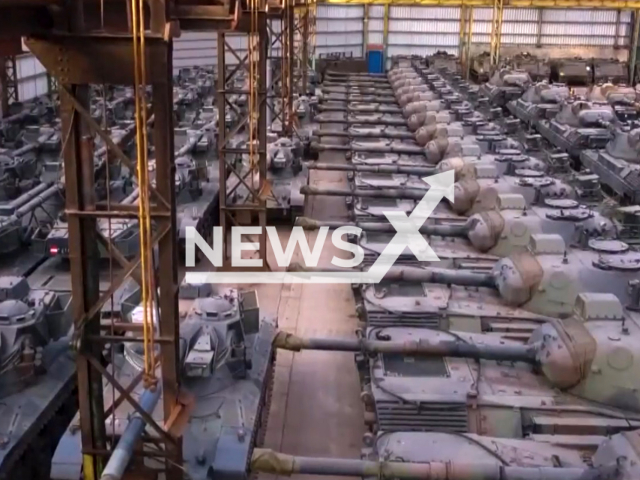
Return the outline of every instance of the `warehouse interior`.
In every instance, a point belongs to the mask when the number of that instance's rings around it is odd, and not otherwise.
[[[638,0],[0,0],[0,291],[0,480],[231,480],[320,477],[419,480],[634,480],[640,478],[640,72],[638,68],[640,4]]]

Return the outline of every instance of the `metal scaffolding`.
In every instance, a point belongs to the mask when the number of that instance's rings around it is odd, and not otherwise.
[[[460,70],[462,77],[466,80],[468,80],[471,63],[470,50],[473,38],[473,7],[464,5],[461,6],[460,19],[459,51],[458,56],[460,64]]]
[[[130,467],[143,476],[150,473],[142,461],[150,455],[158,461],[167,479],[183,478],[181,431],[189,414],[189,403],[181,393],[179,370],[178,282],[180,261],[177,247],[174,159],[172,38],[182,30],[252,32],[251,16],[244,3],[207,5],[161,0],[147,0],[145,7],[147,29],[142,57],[135,61],[127,0],[112,0],[104,13],[98,1],[71,0],[55,11],[55,23],[47,0],[33,0],[25,4],[11,0],[0,0],[0,30],[5,37],[17,39],[24,36],[29,48],[60,86],[62,130],[64,135],[63,151],[74,329],[73,344],[77,352],[76,359],[83,475],[86,480],[99,479],[116,443],[104,420],[124,401],[138,414],[140,433],[146,427],[150,433],[142,436],[140,448],[133,451]],[[101,308],[128,279],[141,283],[140,254],[129,260],[96,227],[99,219],[138,218],[138,206],[101,201],[96,198],[94,184],[94,137],[100,137],[108,148],[108,162],[119,163],[136,173],[136,165],[89,114],[89,85],[135,85],[134,64],[145,65],[147,84],[152,90],[153,136],[155,151],[155,184],[148,187],[150,216],[155,228],[151,241],[151,251],[156,251],[154,287],[158,315],[157,328],[152,340],[159,348],[157,359],[162,416],[158,423],[132,394],[142,375],[125,386],[116,381],[103,356],[105,346],[124,341],[113,332],[128,332],[127,342],[142,342],[142,326],[116,319],[101,320]],[[259,140],[257,168],[265,178],[266,110],[266,10],[279,11],[279,4],[269,5],[263,1],[255,11],[258,29],[253,48],[253,68],[258,69],[256,93],[259,116],[252,119]],[[116,267],[107,286],[99,282],[99,246],[108,252]],[[107,406],[103,397],[104,385],[111,385],[120,397]],[[227,87],[222,81],[220,98],[224,101]],[[219,66],[224,70],[224,49],[218,51],[223,52]],[[221,176],[223,193],[227,170]],[[55,31],[42,27],[55,24]],[[223,45],[226,33],[219,38]]]
[[[258,257],[266,267],[266,225],[267,167],[266,152],[267,130],[267,60],[269,48],[267,21],[267,14],[264,9],[252,13],[252,33],[246,34],[247,46],[247,54],[241,57],[237,51],[230,45],[225,32],[218,33],[217,64],[218,77],[217,96],[219,124],[218,152],[220,163],[220,219],[224,241],[223,257],[227,268],[230,268],[229,259],[230,227],[236,225],[260,227],[260,231],[254,236],[258,238]],[[231,194],[242,185],[248,190],[248,195],[243,203],[235,203],[230,200]],[[231,101],[243,95],[248,97],[246,112],[240,109]],[[236,77],[242,72],[245,74],[247,87],[237,87]],[[241,134],[247,139],[235,145],[231,143]],[[238,62],[234,65],[227,65],[227,54]],[[248,168],[243,168],[244,160],[248,156]]]
[[[501,47],[502,27],[504,8],[504,0],[493,0],[492,20],[490,34],[490,63],[493,69],[499,65],[500,51]]]

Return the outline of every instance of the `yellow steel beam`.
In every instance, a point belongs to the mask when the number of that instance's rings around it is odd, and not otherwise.
[[[633,10],[640,9],[640,0],[504,0],[504,7],[507,8],[572,8]],[[494,0],[318,0],[318,3],[343,4],[412,5],[437,6],[454,6],[493,7]]]
[[[499,61],[501,42],[502,23],[504,8],[504,0],[493,0],[493,8],[492,21],[490,35],[490,54],[491,66],[494,67],[498,66]]]

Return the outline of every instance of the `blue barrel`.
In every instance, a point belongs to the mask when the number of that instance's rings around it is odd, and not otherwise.
[[[376,74],[384,73],[384,55],[382,50],[368,50],[367,54],[368,72]]]

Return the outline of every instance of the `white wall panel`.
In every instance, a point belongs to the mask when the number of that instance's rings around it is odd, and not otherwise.
[[[32,54],[29,53],[16,57],[16,72],[18,84],[18,99],[21,101],[29,100],[48,93],[48,85],[46,69]]]
[[[371,5],[369,8],[369,19],[376,18],[383,18],[384,16],[384,6],[382,5]]]
[[[363,53],[364,33],[364,5],[338,5],[332,4],[330,5],[318,5],[317,9],[316,30],[316,55],[321,56],[338,53],[347,56],[362,57]],[[371,39],[371,33],[375,31],[370,24],[368,30],[369,42],[374,43]],[[373,20],[374,28],[379,27]],[[378,12],[373,6],[370,10]],[[382,42],[381,37],[377,43]],[[380,35],[382,31],[381,26]]]

